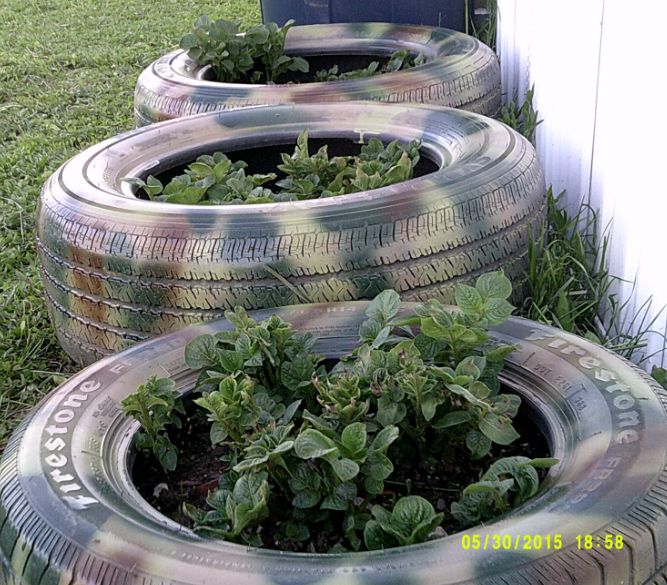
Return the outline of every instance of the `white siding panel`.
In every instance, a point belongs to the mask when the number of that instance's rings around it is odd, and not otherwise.
[[[647,319],[657,318],[655,327],[660,333],[665,334],[665,314],[659,311],[667,302],[667,182],[664,175],[667,170],[667,127],[664,110],[666,92],[664,44],[651,30],[667,17],[665,2],[657,0],[645,2],[642,12],[629,10],[628,5],[616,0],[606,0],[601,53],[595,143],[592,171],[591,205],[600,210],[602,221],[612,223],[611,271],[631,282],[619,288],[621,298],[629,301],[627,314],[629,320],[642,303],[652,296],[652,305]],[[661,352],[650,362],[659,365],[664,363],[664,337],[657,335],[651,338],[647,353]],[[636,32],[645,27],[647,34],[641,35]]]
[[[603,0],[539,0],[499,0],[499,45],[505,98],[523,100],[526,90],[535,85],[535,104],[543,121],[537,129],[536,145],[548,183],[552,184],[556,193],[565,190],[570,207],[575,208],[581,199],[588,200],[590,189],[590,169],[593,144],[601,24]]]
[[[667,128],[664,109],[667,90],[664,42],[660,40],[661,23],[667,22],[667,3],[662,0],[650,0],[637,4],[616,0],[499,0],[499,41],[503,86],[506,96],[522,98],[529,87],[535,83],[535,105],[544,121],[537,129],[536,145],[547,179],[557,193],[566,189],[568,206],[573,209],[583,199],[599,210],[602,225],[610,224],[612,230],[611,271],[630,282],[617,288],[620,300],[628,302],[626,314],[629,324],[636,310],[652,296],[652,305],[648,315],[658,333],[651,338],[647,353],[659,352],[648,364],[665,364],[664,335],[667,330],[667,315],[659,311],[667,302]]]

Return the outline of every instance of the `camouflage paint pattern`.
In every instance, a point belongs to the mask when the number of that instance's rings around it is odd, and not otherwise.
[[[136,346],[87,368],[54,391],[15,432],[0,464],[0,582],[15,585],[204,585],[232,583],[242,585],[607,585],[663,583],[667,573],[667,393],[654,382],[623,359],[583,339],[531,321],[513,318],[492,333],[502,343],[518,343],[519,349],[509,357],[504,381],[530,404],[560,464],[550,470],[541,492],[527,504],[494,522],[423,544],[367,553],[329,554],[284,553],[201,539],[148,506],[129,481],[132,438],[139,425],[121,414],[119,402],[152,374],[172,376],[183,393],[192,388],[196,375],[183,364],[184,344],[197,335],[230,328],[224,319],[185,329]],[[311,331],[318,337],[317,351],[333,359],[354,347],[367,302],[296,306],[260,312],[257,319],[276,311],[302,331]],[[463,550],[462,534],[485,539],[487,535],[562,535],[562,550]],[[575,537],[583,535],[623,535],[625,546],[619,550],[578,550]]]
[[[151,336],[222,315],[224,310],[239,305],[252,309],[306,302],[344,301],[370,298],[390,286],[412,301],[435,297],[450,302],[456,282],[473,279],[481,272],[502,268],[513,278],[519,302],[530,229],[537,229],[544,215],[545,189],[543,174],[532,146],[516,132],[488,118],[459,110],[425,106],[360,103],[322,104],[239,109],[176,120],[123,134],[88,149],[62,166],[45,184],[38,206],[37,236],[49,309],[62,345],[77,360],[86,362]],[[373,137],[422,141],[422,154],[435,162],[436,171],[405,182],[380,189],[324,199],[271,204],[207,206],[168,204],[137,199],[122,177],[155,174],[214,150],[230,151],[257,145],[292,143],[305,127],[314,138],[343,137],[355,142]]]
[[[189,115],[225,109],[255,105],[328,102],[363,100],[421,103],[457,107],[490,116],[499,113],[501,105],[500,71],[497,57],[491,49],[472,37],[449,29],[421,26],[378,23],[351,23],[299,26],[289,29],[284,50],[293,56],[336,55],[344,56],[357,55],[388,56],[397,49],[408,49],[415,54],[424,53],[426,63],[412,69],[365,78],[330,82],[316,82],[297,84],[258,84],[224,83],[209,80],[209,67],[200,67],[181,50],[171,52],[151,64],[139,77],[135,91],[135,115],[138,126]]]

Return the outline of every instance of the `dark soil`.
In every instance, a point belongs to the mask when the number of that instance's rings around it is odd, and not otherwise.
[[[182,503],[187,502],[203,509],[207,508],[206,501],[207,493],[218,488],[218,478],[225,470],[220,458],[225,452],[224,446],[211,447],[208,434],[210,426],[201,410],[190,402],[186,407],[186,418],[181,432],[171,432],[171,439],[179,449],[178,468],[168,476],[154,458],[137,453],[132,472],[136,487],[149,504],[171,519],[191,528],[193,522],[181,511]],[[550,453],[546,438],[536,424],[534,415],[523,405],[513,424],[522,437],[517,443],[505,447],[495,446],[490,456],[473,462],[463,449],[456,450],[458,454],[452,463],[439,462],[415,467],[413,455],[403,465],[399,459],[394,460],[396,468],[390,479],[385,481],[385,491],[379,503],[390,509],[394,500],[406,495],[419,495],[429,500],[437,511],[445,511],[444,530],[451,535],[459,529],[448,511],[452,502],[458,499],[463,488],[476,481],[493,460],[506,456],[549,457]],[[290,503],[277,495],[276,491],[272,492],[271,510],[280,510],[283,517],[269,517],[262,526],[261,534],[265,547],[286,550],[317,552],[326,552],[339,541],[339,536],[324,526],[318,534],[313,534],[307,547],[293,541],[280,541],[276,527],[289,516],[283,513],[290,508]],[[539,470],[542,477],[546,474],[545,470]]]

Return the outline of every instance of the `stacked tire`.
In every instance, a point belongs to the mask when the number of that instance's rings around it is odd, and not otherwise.
[[[139,126],[169,119],[225,109],[257,105],[317,103],[366,100],[391,102],[420,103],[459,108],[489,116],[498,115],[501,105],[500,71],[498,60],[493,51],[473,37],[448,29],[422,26],[375,23],[340,24],[298,26],[290,29],[286,38],[285,52],[291,56],[330,57],[333,63],[349,60],[359,66],[365,64],[364,57],[382,59],[397,50],[407,49],[415,55],[422,54],[426,60],[425,64],[405,70],[369,77],[328,82],[265,84],[220,83],[209,79],[209,67],[200,67],[181,50],[171,52],[152,63],[139,77],[135,92],[135,117]]]
[[[143,128],[111,139],[89,149],[63,165],[45,185],[38,209],[38,245],[45,282],[47,303],[61,344],[73,358],[83,364],[155,335],[221,316],[225,310],[240,305],[250,310],[296,303],[343,301],[370,298],[391,287],[410,300],[433,298],[451,302],[455,283],[472,280],[481,273],[502,268],[513,280],[519,297],[527,261],[528,238],[544,219],[545,181],[533,147],[515,131],[488,118],[459,110],[429,106],[376,104],[367,102],[244,108],[181,119]],[[430,160],[430,172],[406,182],[370,191],[322,199],[255,205],[176,205],[138,199],[124,177],[157,175],[215,149],[229,153],[253,147],[293,143],[305,127],[311,138],[358,143],[375,135],[384,141],[420,139],[423,159]]]
[[[0,464],[0,582],[10,585],[75,583],[89,585],[203,585],[215,583],[314,585],[389,585],[411,583],[430,585],[621,585],[660,585],[667,579],[667,394],[660,386],[623,359],[586,340],[528,320],[514,318],[492,331],[492,340],[519,346],[509,357],[503,382],[520,396],[549,441],[551,454],[560,460],[543,481],[543,489],[527,503],[491,523],[417,545],[363,553],[307,554],[254,548],[200,537],[148,505],[134,487],[131,476],[133,441],[139,425],[121,412],[118,404],[150,376],[170,374],[182,394],[193,387],[197,373],[184,364],[184,345],[199,334],[230,330],[225,320],[192,327],[140,344],[89,367],[54,391],[15,432]],[[358,327],[366,317],[367,302],[284,307],[255,314],[259,320],[275,313],[316,338],[315,351],[334,360],[358,345]]]

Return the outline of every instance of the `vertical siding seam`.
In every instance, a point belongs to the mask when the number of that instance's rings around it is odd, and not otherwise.
[[[601,13],[598,51],[597,68],[595,91],[593,124],[589,173],[587,192],[584,196],[587,204],[591,204],[591,196],[593,184],[593,175],[595,148],[597,124],[600,80],[603,43],[604,20],[605,4],[606,0],[602,0],[602,9]],[[590,217],[590,210],[588,214]]]

